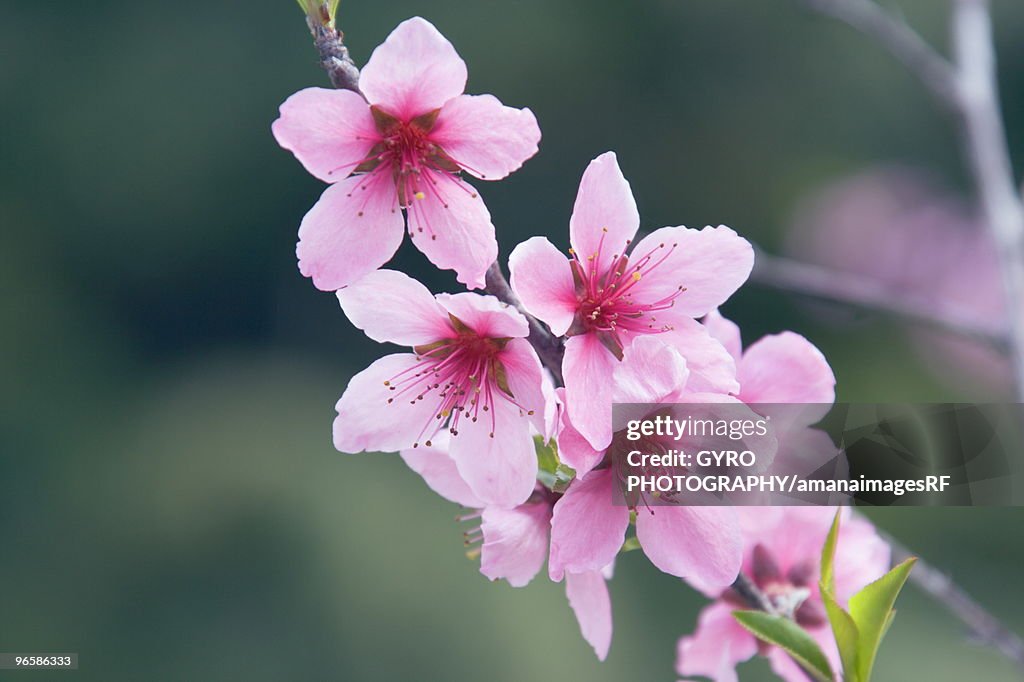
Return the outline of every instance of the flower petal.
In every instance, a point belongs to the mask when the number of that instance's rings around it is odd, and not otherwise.
[[[725,587],[731,584],[738,574],[743,556],[742,540],[738,520],[734,509],[726,507],[673,506],[665,505],[638,510],[636,522],[637,537],[645,553],[654,565],[664,572],[684,578],[692,578],[700,584]]]
[[[427,180],[433,188],[421,199],[414,199],[408,209],[409,230],[415,244],[437,268],[455,270],[458,280],[469,288],[483,288],[485,271],[497,257],[498,249],[491,217],[482,199],[471,186],[447,173],[430,172]]]
[[[460,475],[454,462],[448,452],[448,433],[442,432],[433,438],[433,446],[422,445],[415,449],[411,448],[403,449],[400,453],[401,457],[412,470],[421,476],[432,490],[446,499],[462,506],[472,508],[479,508],[484,505],[472,492]]]
[[[734,322],[721,315],[719,311],[716,309],[708,313],[701,321],[714,339],[721,343],[738,364],[742,355],[742,342],[740,329]]]
[[[529,327],[525,317],[511,306],[500,301],[496,297],[469,292],[453,294],[438,294],[436,298],[439,304],[449,313],[458,319],[480,336],[490,338],[522,338],[528,335]]]
[[[831,405],[835,398],[835,377],[824,355],[807,338],[792,332],[785,332],[780,334],[765,336],[747,349],[738,365],[737,376],[741,386],[739,396],[746,403],[794,403]]]
[[[579,573],[602,569],[615,558],[625,538],[625,532],[629,524],[629,510],[626,506],[613,504],[612,471],[608,469],[594,470],[584,480],[576,479],[570,486],[566,493],[555,503],[552,520],[551,551],[549,562],[549,572],[551,579],[559,581],[566,572]]]
[[[578,306],[569,259],[544,237],[533,237],[515,247],[509,258],[511,286],[528,312],[548,324],[553,334],[563,336],[572,324]]]
[[[574,427],[595,449],[603,450],[609,445],[612,435],[612,412],[611,397],[607,390],[618,361],[601,343],[593,333],[567,338],[563,362],[563,375],[565,382],[567,411]]]
[[[686,315],[690,317],[702,317],[726,301],[747,279],[753,266],[754,254],[751,244],[726,226],[708,227],[698,230],[681,227],[667,227],[656,230],[640,241],[632,251],[632,262],[648,253],[659,254],[661,243],[672,249],[665,262],[645,274],[642,283],[645,297],[654,300],[674,292],[682,285],[685,289],[675,300],[671,312],[677,315]],[[669,310],[658,316],[667,320]]]
[[[481,572],[492,580],[505,579],[514,587],[522,587],[528,584],[542,567],[548,552],[551,511],[550,503],[546,502],[526,504],[510,509],[491,507],[484,509],[481,526],[484,538],[481,557]]]
[[[739,393],[740,385],[736,378],[736,363],[724,346],[713,338],[705,326],[690,318],[681,318],[674,325],[672,330],[659,335],[662,340],[671,344],[684,358],[690,374],[687,384],[687,389],[696,392]]]
[[[611,389],[612,401],[616,403],[652,403],[673,402],[685,389],[689,374],[686,361],[676,348],[654,335],[637,337],[626,350],[622,362],[614,369],[614,379]]]
[[[272,132],[280,145],[293,153],[303,166],[314,176],[326,182],[336,182],[347,177],[368,154],[369,150],[379,138],[369,107],[364,99],[352,91],[313,87],[298,91],[289,97],[280,107],[280,116],[272,125]]]
[[[529,427],[529,420],[514,405],[497,396],[490,410],[479,414],[477,422],[472,422],[467,413],[463,413],[456,427],[458,434],[452,437],[450,451],[460,473],[477,497],[488,506],[511,508],[525,502],[532,493],[536,483],[537,463],[535,448]]]
[[[343,310],[353,325],[365,332],[368,337],[379,342],[389,342],[406,346],[424,345],[456,335],[447,313],[425,286],[407,275],[397,271],[382,269],[370,273],[349,286],[339,290],[336,294]]]
[[[450,42],[429,22],[419,17],[414,17],[399,24],[382,44],[376,48],[362,70],[359,82],[360,88],[370,104],[380,106],[391,115],[406,120],[441,108],[445,103],[463,92],[467,77],[466,65]]]
[[[680,639],[677,648],[676,673],[687,676],[706,676],[718,682],[738,682],[735,666],[757,654],[757,640],[736,621],[732,614],[734,607],[724,602],[716,602],[701,611],[694,634]]]
[[[429,430],[421,436],[425,426],[435,430],[433,407],[428,401],[412,401],[396,396],[399,391],[392,391],[384,382],[391,381],[401,372],[415,369],[419,363],[415,355],[408,352],[384,356],[353,377],[336,405],[337,416],[334,422],[334,445],[339,451],[353,453],[364,451],[396,451],[413,446],[422,437],[423,441],[431,438],[433,431]]]
[[[598,659],[604,662],[610,647],[612,635],[612,617],[611,604],[606,581],[600,570],[580,573],[566,573],[565,577],[567,598],[579,624],[584,639],[593,647]]]
[[[570,242],[577,255],[586,266],[594,265],[599,273],[603,273],[611,264],[614,256],[621,255],[638,230],[640,222],[638,210],[629,184],[620,169],[614,152],[606,152],[592,161],[583,175],[570,221]],[[594,255],[594,262],[587,262]]]
[[[296,248],[300,271],[304,276],[312,278],[315,286],[322,291],[333,291],[350,284],[386,263],[395,253],[402,241],[403,218],[395,206],[393,186],[387,178],[368,178],[364,176],[352,176],[327,188],[319,200],[304,217],[298,231],[299,241]]]
[[[542,366],[534,350],[527,340],[520,338],[514,338],[509,341],[498,357],[505,370],[508,386],[518,405],[534,414],[528,415],[535,429],[547,439],[554,427],[553,422],[556,415],[556,408],[553,388],[546,382]]]
[[[568,414],[563,412],[561,430],[558,435],[558,448],[561,461],[573,468],[578,478],[582,478],[603,460],[605,455],[605,449],[596,450],[590,444],[572,425]]]
[[[536,154],[541,135],[534,113],[527,108],[519,109],[505,106],[493,95],[462,95],[449,101],[442,109],[429,138],[438,145],[467,172],[483,180],[499,180],[520,168],[525,161]]]

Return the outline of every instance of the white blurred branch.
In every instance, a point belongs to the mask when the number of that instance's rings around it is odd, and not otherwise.
[[[997,249],[1008,317],[1006,345],[1013,367],[1018,400],[1024,401],[1024,207],[1010,161],[999,102],[991,19],[987,0],[953,0],[952,37],[954,57],[952,62],[935,51],[911,28],[871,0],[798,0],[806,7],[841,20],[875,40],[908,68],[943,107],[955,112],[961,129],[965,159],[973,179],[980,207]]]

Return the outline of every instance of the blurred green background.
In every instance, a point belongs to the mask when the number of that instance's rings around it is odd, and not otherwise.
[[[0,3],[0,150],[0,651],[79,651],[78,673],[0,673],[0,679],[193,680],[345,679],[350,680],[672,680],[676,637],[691,631],[701,598],[632,554],[622,557],[612,588],[616,632],[609,660],[600,665],[580,636],[560,586],[540,580],[523,590],[488,582],[464,556],[455,507],[434,496],[395,455],[341,455],[331,445],[332,406],[351,375],[383,351],[347,324],[332,295],[319,292],[297,272],[293,254],[297,222],[323,189],[269,135],[278,104],[299,87],[325,84],[295,0],[138,2],[57,0]],[[401,19],[421,13],[447,34],[470,66],[469,92],[495,92],[505,103],[533,108],[544,132],[540,154],[508,180],[481,188],[497,224],[503,257],[520,241],[539,232],[566,246],[567,222],[580,174],[591,157],[613,148],[636,193],[645,225],[725,223],[769,249],[777,248],[797,201],[820,184],[883,161],[927,166],[954,187],[965,188],[953,130],[920,89],[890,58],[849,29],[798,11],[793,0],[516,0],[343,2],[339,19],[359,64]],[[751,339],[790,327],[818,343],[836,368],[840,399],[869,401],[997,399],[969,383],[943,383],[892,321],[861,315],[836,327],[787,296],[749,286],[725,308]],[[873,512],[872,517],[953,575],[999,615],[1024,630],[1020,510],[903,509]],[[1017,679],[1001,658],[966,641],[956,623],[910,588],[879,664],[880,680]],[[1015,158],[1024,160],[1024,4],[995,2],[1005,108]],[[946,2],[904,0],[898,8],[936,44],[945,45]],[[406,244],[394,263],[440,291],[456,285]],[[743,680],[771,679],[757,661],[742,668]]]

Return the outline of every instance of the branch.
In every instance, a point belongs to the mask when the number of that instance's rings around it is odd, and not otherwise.
[[[1024,641],[978,603],[965,591],[956,585],[948,575],[919,558],[910,574],[909,580],[940,604],[959,620],[966,625],[971,634],[979,641],[994,648],[1024,670]],[[912,553],[896,539],[879,529],[879,535],[891,545],[894,564],[916,555]]]
[[[809,9],[842,21],[872,38],[914,74],[943,107],[956,111],[958,107],[958,93],[954,69],[947,59],[932,49],[913,29],[891,15],[871,0],[797,0]]]
[[[542,363],[552,374],[558,386],[564,384],[561,371],[562,358],[564,353],[564,347],[562,341],[553,335],[547,327],[537,319],[526,312],[518,298],[509,285],[497,260],[488,269],[485,277],[486,281],[485,290],[500,300],[514,307],[525,316],[529,323],[530,329],[528,340],[536,351]]]
[[[991,21],[986,0],[957,0],[954,5],[953,24],[953,40],[958,68],[958,87],[965,152],[983,213],[998,254],[1009,321],[1009,347],[1014,369],[1018,400],[1024,401],[1024,207],[1014,178],[999,104]]]
[[[871,278],[766,254],[758,249],[750,281],[767,287],[815,299],[864,309],[900,318],[925,327],[959,335],[1005,350],[1008,346],[1007,331],[979,318],[953,311],[937,309],[934,300],[900,291]]]
[[[344,44],[344,34],[333,26],[326,3],[322,4],[307,14],[307,24],[314,39],[314,44],[320,57],[320,65],[327,73],[333,86],[340,89],[347,89],[362,95],[359,85],[359,70],[350,56],[347,48]],[[319,16],[313,15],[314,10]]]

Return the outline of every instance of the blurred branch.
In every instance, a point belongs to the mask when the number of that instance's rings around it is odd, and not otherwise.
[[[892,287],[872,278],[770,255],[758,250],[750,280],[760,285],[810,298],[863,309],[899,318],[926,327],[966,337],[1005,350],[1008,346],[1006,332],[974,317],[938,308],[933,300],[899,291],[894,291]]]
[[[563,385],[561,367],[564,348],[560,339],[554,336],[546,326],[533,316],[526,312],[518,298],[505,278],[499,263],[495,261],[488,269],[485,276],[485,291],[502,301],[514,307],[527,318],[530,326],[529,341],[536,351],[543,364],[552,374],[558,385]]]
[[[990,646],[1015,663],[1020,669],[1024,671],[1024,641],[978,603],[946,574],[919,558],[910,576],[910,581],[940,604],[959,620],[966,625],[971,634],[979,643]],[[896,539],[879,529],[879,534],[892,547],[892,560],[895,565],[916,554],[912,553]]]
[[[814,11],[842,21],[874,39],[918,78],[936,99],[945,107],[956,110],[958,97],[954,68],[948,60],[934,50],[909,26],[883,9],[872,0],[798,0],[801,4]]]
[[[973,177],[979,201],[998,254],[1009,320],[1009,342],[1019,400],[1024,400],[1024,207],[1014,178],[999,104],[991,21],[986,0],[955,0],[953,15],[953,41],[958,69],[958,98],[961,108],[965,155]]]
[[[912,29],[871,0],[797,0],[810,9],[841,20],[874,39],[915,74],[941,104],[957,114],[963,137],[966,161],[973,178],[980,205],[997,250],[1009,319],[1006,344],[1012,362],[1018,400],[1024,401],[1024,204],[1016,184],[1009,155],[999,102],[991,21],[987,0],[954,0],[952,26],[954,60],[952,64],[936,52]]]

